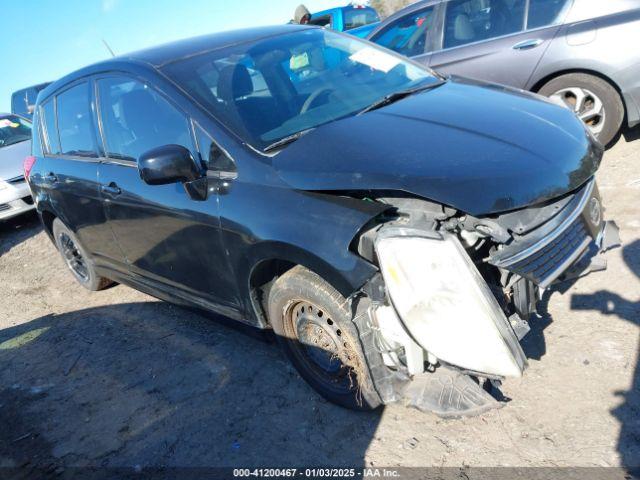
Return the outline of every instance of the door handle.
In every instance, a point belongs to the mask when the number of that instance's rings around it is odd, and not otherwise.
[[[526,50],[534,48],[540,45],[545,41],[541,39],[531,39],[529,40],[525,40],[514,45],[513,46],[512,48],[518,50]]]
[[[108,185],[101,185],[100,190],[104,193],[115,196],[115,195],[119,195],[121,193],[121,189],[113,182],[112,182]]]
[[[56,183],[58,180],[57,176],[54,173],[50,172],[44,176],[44,180],[51,183]]]

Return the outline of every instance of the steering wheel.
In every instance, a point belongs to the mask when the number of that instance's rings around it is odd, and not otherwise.
[[[307,112],[315,100],[321,95],[325,93],[329,93],[333,92],[333,89],[326,87],[320,87],[311,93],[307,98],[301,108],[300,113],[301,115]]]

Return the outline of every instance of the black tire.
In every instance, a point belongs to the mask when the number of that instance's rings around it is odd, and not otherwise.
[[[547,83],[538,91],[539,94],[550,97],[559,92],[574,88],[581,89],[592,93],[599,98],[603,105],[604,115],[603,125],[601,126],[601,131],[595,135],[601,143],[606,146],[610,146],[613,141],[617,139],[621,130],[625,112],[623,103],[621,97],[618,92],[611,84],[599,77],[582,73],[575,73],[558,76]],[[591,121],[592,127],[600,127],[593,119],[586,122],[588,126]]]
[[[268,305],[270,322],[279,342],[286,354],[303,378],[319,393],[329,401],[350,409],[368,411],[377,408],[382,402],[374,388],[348,304],[344,297],[318,275],[298,265],[287,272],[275,281],[269,292]]]
[[[52,231],[55,243],[57,248],[61,254],[65,263],[75,278],[82,286],[91,291],[95,291],[102,290],[112,285],[114,282],[106,278],[98,276],[90,259],[72,231],[65,226],[57,217],[53,222],[52,227]]]

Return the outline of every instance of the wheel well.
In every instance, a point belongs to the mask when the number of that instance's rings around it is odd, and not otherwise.
[[[50,237],[53,237],[53,221],[55,220],[56,216],[52,213],[46,210],[44,210],[41,214],[42,221],[47,233],[48,233]]]
[[[297,265],[298,264],[279,259],[270,259],[262,261],[254,267],[251,273],[249,284],[252,305],[254,312],[260,323],[264,325],[268,325],[269,321],[267,313],[267,301],[270,287],[276,279]]]
[[[627,108],[624,97],[621,90],[618,86],[612,79],[601,73],[593,70],[575,68],[577,69],[568,69],[552,73],[541,79],[531,88],[531,92],[537,93],[545,84],[554,79],[564,75],[578,73],[589,75],[600,78],[610,84],[616,91],[619,95],[626,113]]]

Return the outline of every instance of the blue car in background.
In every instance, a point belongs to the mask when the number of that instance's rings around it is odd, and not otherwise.
[[[364,38],[380,21],[378,14],[374,8],[362,5],[351,5],[333,8],[314,13],[311,16],[310,24],[339,31],[349,31],[349,33]]]

